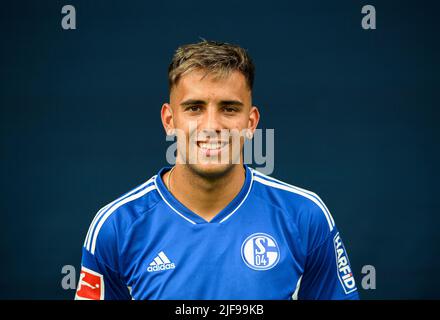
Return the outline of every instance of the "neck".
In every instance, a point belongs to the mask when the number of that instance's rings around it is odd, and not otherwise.
[[[245,181],[245,170],[242,164],[235,165],[226,173],[222,177],[210,178],[199,175],[186,165],[179,164],[174,167],[171,175],[169,188],[171,193],[183,204],[192,211],[200,216],[207,221],[209,221],[233,200],[240,191]],[[170,170],[163,175],[163,180],[168,181]]]

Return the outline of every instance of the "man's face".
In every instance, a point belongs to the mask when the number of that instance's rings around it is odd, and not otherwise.
[[[170,103],[163,106],[162,111],[162,120],[166,130],[173,129],[177,135],[178,149],[177,163],[185,163],[195,172],[206,177],[214,177],[223,175],[231,169],[234,164],[242,163],[242,148],[244,141],[243,135],[247,132],[253,133],[258,123],[259,117],[257,108],[252,106],[251,92],[242,73],[235,71],[224,77],[219,77],[214,74],[205,75],[204,71],[192,71],[182,77],[172,89],[170,95]]]

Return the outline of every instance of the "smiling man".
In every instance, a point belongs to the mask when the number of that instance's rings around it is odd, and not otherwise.
[[[162,106],[161,117],[165,132],[177,135],[177,157],[175,167],[165,167],[144,183],[100,209],[92,222],[84,242],[81,274],[76,299],[358,299],[358,294],[346,251],[329,210],[316,194],[262,174],[243,163],[243,146],[245,139],[251,139],[259,121],[258,108],[252,105],[252,91],[254,76],[254,66],[247,52],[238,46],[208,41],[178,47],[169,68],[170,101]]]

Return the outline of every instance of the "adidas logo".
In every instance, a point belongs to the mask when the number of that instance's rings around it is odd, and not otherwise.
[[[163,251],[161,251],[154,259],[154,261],[150,263],[150,264],[147,269],[148,272],[153,272],[166,270],[173,269],[175,268],[175,264],[170,261]]]

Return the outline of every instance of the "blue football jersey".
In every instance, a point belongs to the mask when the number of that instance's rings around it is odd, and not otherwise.
[[[170,193],[162,180],[162,176],[170,167],[163,168],[149,180],[99,210],[92,222],[84,242],[81,275],[76,295],[76,299],[211,299],[358,299],[358,294],[346,250],[328,208],[316,194],[278,180],[245,166],[246,178],[239,194],[209,222],[187,208]]]

